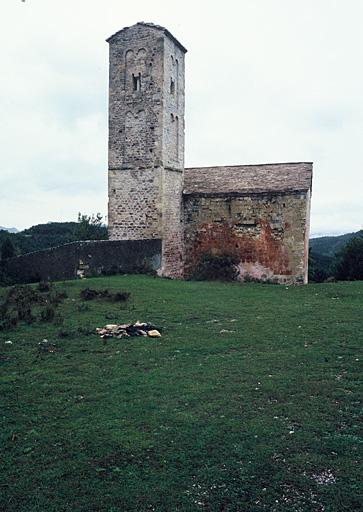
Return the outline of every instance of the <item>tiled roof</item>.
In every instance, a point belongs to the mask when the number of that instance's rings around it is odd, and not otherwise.
[[[184,176],[184,194],[209,195],[225,194],[230,193],[235,194],[292,191],[305,191],[311,188],[312,180],[312,163],[308,162],[300,163],[287,163],[252,165],[222,166],[212,167],[185,168]]]
[[[142,26],[152,28],[158,30],[162,32],[167,36],[185,53],[187,52],[186,48],[169,32],[166,28],[156,24],[151,23],[139,22],[134,25],[130,27],[125,27],[109,37],[106,41],[108,42],[112,42],[113,38],[122,32],[134,27],[138,26]]]

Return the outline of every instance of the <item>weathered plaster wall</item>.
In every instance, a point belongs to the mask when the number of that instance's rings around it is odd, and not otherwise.
[[[184,195],[185,246],[185,266],[186,276],[191,275],[200,258],[204,253],[229,254],[238,258],[239,279],[243,280],[248,276],[256,279],[292,283],[306,283],[307,267],[306,231],[308,224],[308,210],[307,205],[309,198],[307,192],[292,192],[288,193],[235,195],[230,194],[217,196]]]
[[[75,242],[52,248],[23,255],[5,260],[4,267],[7,277],[16,283],[36,282],[40,280],[57,280],[72,279],[83,276],[94,276],[111,273],[130,273],[144,269],[151,269],[156,271],[160,268],[161,252],[161,240],[141,240],[139,241],[85,241]]]

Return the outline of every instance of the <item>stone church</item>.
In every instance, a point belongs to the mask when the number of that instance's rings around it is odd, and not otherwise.
[[[282,283],[307,283],[310,202],[312,179],[312,162],[251,165],[231,165],[211,167],[184,168],[185,47],[166,29],[157,25],[142,22],[122,29],[108,39],[110,55],[109,78],[109,214],[109,239],[114,240],[160,240],[160,274],[171,278],[189,278],[205,254],[234,256],[240,280],[251,278]]]

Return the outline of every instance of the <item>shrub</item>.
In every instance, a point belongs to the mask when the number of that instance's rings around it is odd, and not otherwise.
[[[55,292],[49,295],[49,301],[50,303],[55,305],[56,306],[60,304],[67,296],[66,292]]]
[[[91,288],[86,288],[80,291],[80,296],[82,300],[92,300],[98,297],[99,297],[100,293],[98,290],[90,289]]]
[[[17,316],[16,316],[12,313],[7,312],[5,315],[1,315],[0,324],[0,331],[4,331],[12,329],[16,327],[18,320]]]
[[[37,290],[36,290],[30,286],[26,285],[16,285],[9,290],[5,298],[5,299],[8,304],[12,304],[17,306],[21,305],[25,306],[45,301],[44,300],[43,297],[39,294]]]
[[[113,294],[112,299],[116,302],[124,302],[128,300],[131,294],[128,292],[115,292],[117,293]]]
[[[51,322],[54,320],[55,316],[55,310],[53,306],[48,305],[45,309],[41,311],[40,318],[41,321],[46,322]]]
[[[48,281],[40,281],[37,287],[37,290],[42,293],[47,292],[49,292],[51,289],[52,284]]]
[[[128,300],[130,296],[130,292],[120,292],[112,293],[107,289],[101,290],[97,290],[86,288],[80,291],[80,295],[81,299],[87,301],[92,300],[98,298],[108,299],[117,302],[124,302]]]
[[[32,323],[37,319],[33,316],[32,312],[31,307],[24,305],[19,305],[17,309],[18,319],[19,321],[23,321],[30,325]]]
[[[233,281],[237,280],[238,273],[237,268],[238,258],[232,255],[226,254],[218,255],[214,255],[210,253],[206,253],[201,258],[193,273],[192,278],[196,280],[210,280]]]

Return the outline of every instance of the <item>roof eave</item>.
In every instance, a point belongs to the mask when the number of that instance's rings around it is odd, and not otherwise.
[[[291,188],[270,190],[268,189],[258,189],[260,190],[252,189],[248,189],[241,191],[221,191],[217,192],[207,191],[191,191],[183,190],[183,196],[188,196],[211,197],[227,197],[225,196],[234,197],[256,195],[268,194],[279,195],[289,193],[299,193],[303,192],[305,193],[312,189],[310,187],[301,187],[297,188]]]

